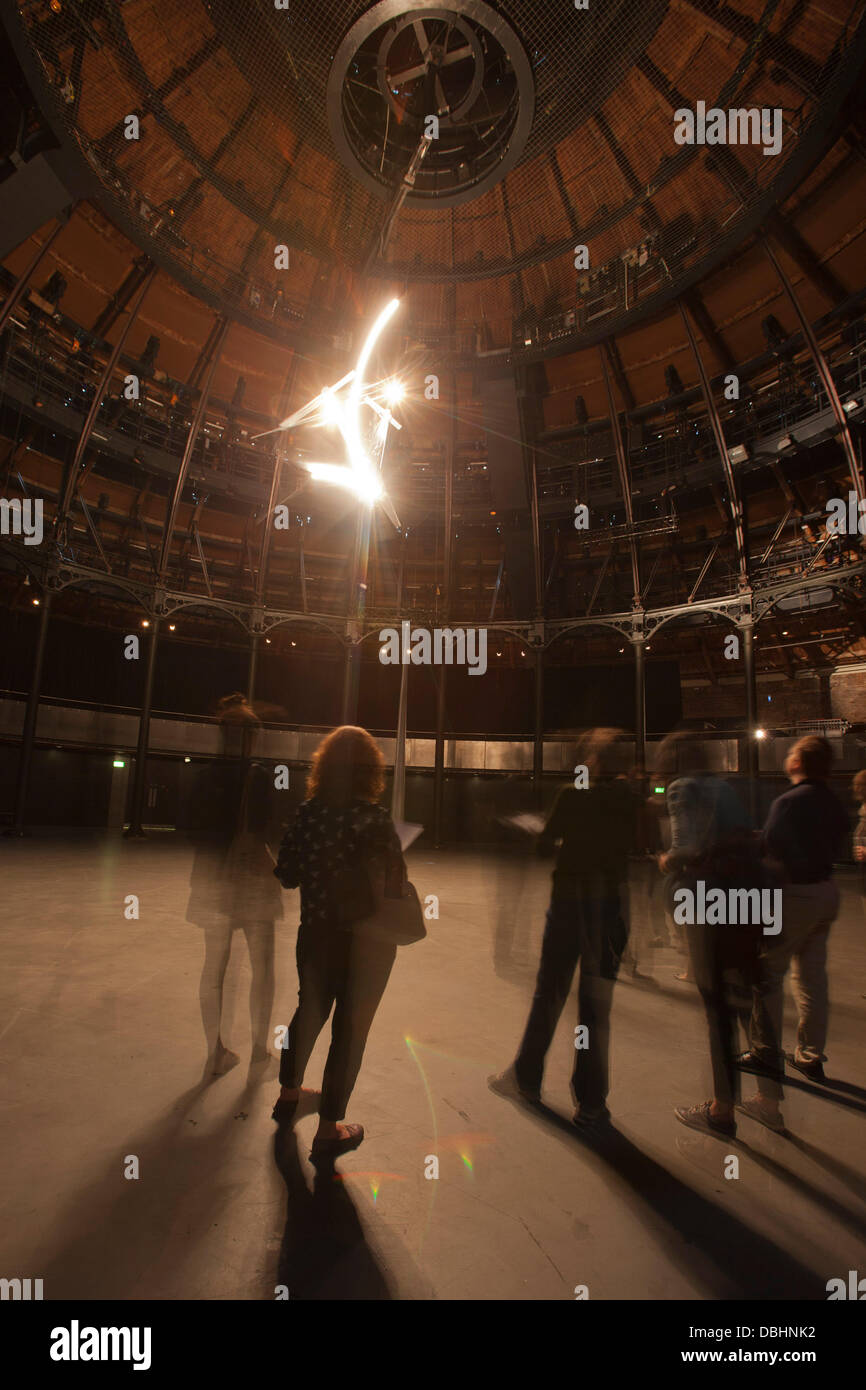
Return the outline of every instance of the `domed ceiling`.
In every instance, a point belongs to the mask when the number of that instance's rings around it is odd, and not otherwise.
[[[575,245],[586,245],[592,271],[652,248],[659,279],[672,283],[688,268],[719,254],[771,198],[792,190],[805,166],[814,164],[828,143],[828,126],[856,77],[861,0],[743,0],[737,7],[708,0],[587,0],[587,8],[513,0],[495,7],[481,0],[465,0],[451,9],[398,0],[369,5],[338,0],[292,0],[284,9],[269,0],[126,0],[28,0],[19,11],[56,125],[73,138],[100,181],[107,211],[212,293],[256,311],[277,294],[288,320],[312,303],[332,307],[359,273],[396,281],[481,286],[475,318],[531,303],[544,313],[574,296]],[[698,104],[780,111],[779,150],[768,157],[766,143],[723,146],[677,143],[675,112]],[[275,246],[288,247],[289,275],[275,269]],[[431,319],[455,310],[430,301]]]

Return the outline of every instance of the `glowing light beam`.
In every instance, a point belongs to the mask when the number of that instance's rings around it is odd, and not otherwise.
[[[394,298],[380,311],[365,340],[356,367],[332,386],[325,389],[273,429],[254,438],[300,426],[338,428],[343,439],[348,457],[348,465],[302,460],[300,464],[314,480],[342,487],[370,506],[380,503],[397,530],[401,523],[381,483],[380,470],[389,427],[402,428],[389,411],[374,397],[379,396],[394,405],[405,395],[401,382],[392,379],[366,387],[364,377],[377,341],[400,305],[400,299]],[[366,404],[379,419],[374,441],[379,457],[375,465],[363,441],[361,430],[361,408]],[[344,399],[339,394],[345,386],[349,387]]]

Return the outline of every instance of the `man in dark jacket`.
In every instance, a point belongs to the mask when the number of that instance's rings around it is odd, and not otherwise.
[[[512,1066],[490,1081],[491,1088],[504,1095],[516,1091],[531,1101],[540,1099],[544,1062],[580,961],[578,1009],[572,1088],[577,1107],[573,1122],[580,1128],[595,1126],[610,1117],[606,1102],[608,1090],[609,1019],[614,985],[628,935],[621,903],[628,884],[629,856],[634,836],[636,800],[625,777],[615,775],[618,731],[598,729],[588,742],[583,776],[578,769],[574,787],[561,790],[538,842],[539,853],[550,853],[558,842],[550,906],[547,913],[535,993],[520,1049]]]
[[[796,1048],[789,1061],[810,1080],[822,1082],[829,1009],[826,960],[829,931],[839,909],[840,893],[832,877],[833,865],[850,826],[846,810],[827,784],[832,764],[831,744],[819,736],[801,738],[788,753],[785,769],[793,787],[773,801],[763,833],[764,854],[779,869],[782,879],[782,933],[765,948],[761,986],[756,992],[751,1024],[751,1051],[739,1059],[743,1069],[759,1074],[759,1094],[740,1108],[773,1130],[784,1128],[778,1106],[784,1064],[781,1046],[783,1016],[783,984],[789,965],[799,1017]]]

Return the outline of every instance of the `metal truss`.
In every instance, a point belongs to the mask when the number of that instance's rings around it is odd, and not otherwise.
[[[249,636],[265,635],[288,624],[325,630],[348,648],[358,645],[385,627],[397,627],[408,618],[404,611],[381,609],[361,622],[356,616],[320,614],[233,601],[159,587],[55,558],[48,562],[36,562],[22,543],[3,537],[3,549],[45,588],[56,594],[75,587],[124,594],[151,618],[167,618],[191,610],[232,618]],[[742,628],[754,626],[772,612],[780,600],[803,592],[826,588],[856,604],[863,601],[866,559],[853,563],[752,587],[739,592],[671,606],[552,620],[534,619],[497,621],[481,624],[487,631],[513,637],[535,651],[545,651],[563,636],[591,628],[607,628],[633,643],[648,640],[666,624],[697,613],[708,614]],[[431,612],[417,612],[408,619],[413,627],[430,625],[454,629],[478,626]]]

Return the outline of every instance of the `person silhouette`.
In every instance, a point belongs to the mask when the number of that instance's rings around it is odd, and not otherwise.
[[[281,1092],[272,1115],[278,1123],[291,1121],[304,1105],[319,1109],[319,1124],[310,1157],[327,1161],[360,1145],[365,1134],[362,1125],[342,1123],[364,1054],[368,1034],[395,962],[396,945],[364,938],[342,927],[338,886],[345,871],[356,875],[357,897],[364,894],[364,866],[384,857],[403,865],[400,842],[388,812],[378,802],[384,788],[384,758],[375,741],[365,729],[345,725],[331,732],[316,749],[307,784],[307,796],[282,842],[275,873],[284,888],[301,887],[301,919],[297,941],[299,1003],[289,1027],[280,1067]],[[334,1014],[321,1094],[301,1086],[310,1055],[333,1006]]]
[[[251,757],[261,723],[243,695],[237,693],[223,697],[217,707],[222,743],[222,756],[207,765],[198,777],[193,791],[190,814],[190,833],[195,847],[186,920],[204,928],[205,954],[199,986],[200,1009],[207,1047],[206,1073],[223,1074],[240,1060],[224,1041],[225,983],[234,933],[240,929],[246,938],[252,974],[249,996],[253,1064],[269,1059],[269,1028],[274,996],[274,922],[284,916],[281,895],[273,876],[274,860],[267,843],[271,781],[266,768]]]

